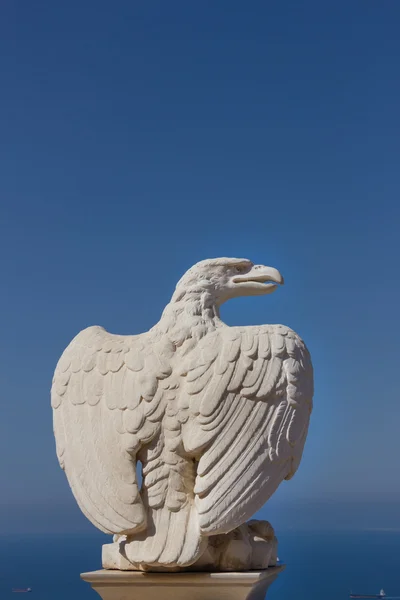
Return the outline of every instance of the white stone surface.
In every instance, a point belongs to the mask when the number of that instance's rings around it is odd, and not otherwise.
[[[229,327],[220,320],[219,307],[224,302],[237,296],[270,294],[284,281],[276,269],[252,264],[249,260],[221,258],[202,261],[190,269],[180,281],[159,322],[148,332],[138,335],[114,335],[97,326],[83,330],[74,338],[59,360],[53,380],[52,398],[57,454],[79,506],[92,523],[104,532],[128,536],[124,549],[128,562],[144,567],[185,567],[198,561],[209,546],[208,537],[228,533],[239,527],[265,503],[282,481],[293,476],[300,462],[312,407],[313,377],[309,353],[297,334],[283,325]],[[143,465],[143,484],[139,491],[136,470],[138,460]]]
[[[183,567],[176,566],[174,570],[207,571],[242,571],[266,569],[277,564],[277,539],[270,523],[258,520],[252,520],[226,534],[211,536],[207,538],[208,545],[198,560],[189,566]],[[128,560],[125,550],[130,545],[129,536],[120,536],[118,540],[113,543],[103,545],[102,564],[104,569],[159,571],[170,571],[174,569],[170,566],[149,566],[142,563],[133,563]]]
[[[103,600],[263,600],[270,585],[276,578],[284,567],[280,566],[259,572],[255,571],[240,573],[170,573],[166,574],[156,573],[109,571],[104,570],[81,574],[82,579],[89,583]]]

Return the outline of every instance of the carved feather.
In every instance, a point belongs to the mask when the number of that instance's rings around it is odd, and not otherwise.
[[[250,516],[268,499],[282,479],[290,475],[298,455],[302,453],[304,441],[303,430],[308,424],[309,409],[304,413],[294,413],[288,402],[296,402],[300,395],[296,385],[301,377],[300,363],[292,357],[297,355],[299,346],[292,343],[294,333],[282,327],[267,326],[251,328],[232,328],[240,338],[240,349],[238,353],[219,352],[218,366],[213,362],[201,376],[209,373],[206,386],[198,388],[191,398],[198,402],[197,396],[201,397],[200,414],[183,426],[185,448],[196,453],[196,443],[201,452],[195,486],[196,502],[201,530],[208,534],[223,533],[237,526]],[[225,329],[220,329],[213,335],[214,343],[222,347],[232,348],[232,342],[226,342],[224,338]],[[220,409],[232,403],[232,391],[237,405],[233,412]],[[260,492],[253,495],[248,493],[250,484],[260,488]],[[227,358],[234,354],[236,358],[231,364]],[[196,352],[202,353],[201,343]],[[290,355],[287,349],[288,338],[289,342]],[[223,366],[223,355],[226,361]],[[188,391],[191,385],[188,381]]]

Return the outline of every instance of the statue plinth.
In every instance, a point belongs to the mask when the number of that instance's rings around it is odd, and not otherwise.
[[[203,572],[155,573],[132,571],[102,570],[82,574],[81,578],[90,584],[103,600],[250,600],[263,600],[270,585],[284,568],[284,566],[279,566],[260,571],[207,573]]]

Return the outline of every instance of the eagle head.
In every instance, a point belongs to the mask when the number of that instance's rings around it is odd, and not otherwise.
[[[242,296],[271,294],[278,286],[284,283],[283,277],[277,269],[261,265],[254,265],[249,259],[227,258],[217,258],[200,261],[190,268],[180,280],[177,285],[175,294],[179,296],[190,293],[208,293],[212,296],[215,303],[219,305],[232,298]]]

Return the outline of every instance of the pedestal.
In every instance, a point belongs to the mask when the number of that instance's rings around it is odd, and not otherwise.
[[[81,574],[82,579],[90,584],[103,600],[263,600],[270,585],[284,568],[284,566],[277,566],[263,571],[211,573],[199,572],[159,573],[138,572],[132,571],[102,570]]]

